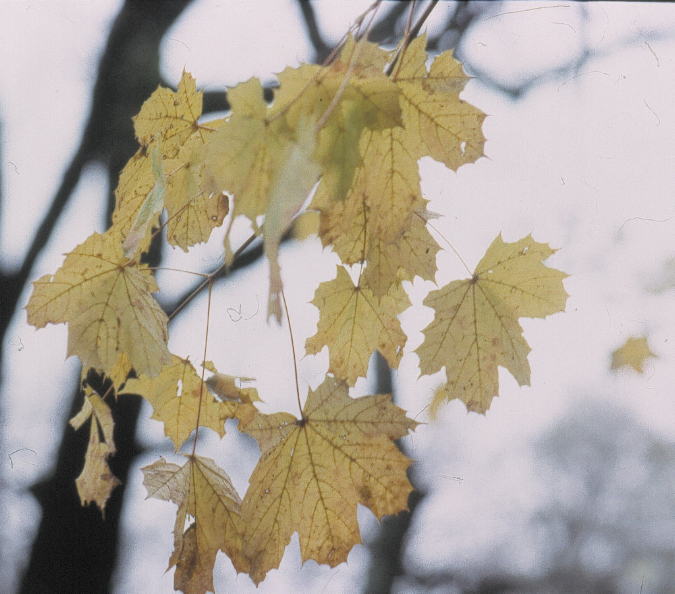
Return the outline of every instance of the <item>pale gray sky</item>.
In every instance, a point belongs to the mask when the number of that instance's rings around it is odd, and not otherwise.
[[[506,521],[536,500],[537,480],[529,458],[528,443],[583,394],[625,408],[670,439],[675,438],[675,365],[673,286],[658,294],[645,289],[660,282],[674,253],[675,211],[675,113],[672,107],[675,73],[675,6],[650,4],[509,2],[470,32],[461,49],[471,63],[500,80],[515,83],[532,73],[557,67],[588,47],[592,54],[579,71],[545,79],[516,102],[473,80],[462,96],[485,111],[486,157],[453,173],[426,158],[421,163],[423,190],[433,210],[445,216],[434,223],[472,269],[498,233],[511,242],[532,232],[536,240],[561,248],[548,263],[572,275],[564,283],[570,296],[566,313],[522,324],[531,350],[532,386],[520,389],[508,373],[500,374],[501,394],[485,417],[467,413],[461,403],[450,404],[436,423],[420,427],[408,441],[422,484],[448,493],[430,500],[420,512],[408,551],[412,563],[458,567],[482,561],[491,550],[484,541],[505,542],[518,525]],[[0,7],[0,120],[2,124],[2,211],[0,215],[0,267],[16,267],[79,139],[107,30],[121,2],[0,2]],[[58,400],[76,372],[76,361],[65,360],[67,337],[64,325],[34,331],[21,311],[9,332],[0,396],[3,431],[0,456],[5,508],[0,534],[3,549],[11,542],[17,554],[24,556],[40,510],[24,490],[50,470],[65,415]],[[310,49],[294,2],[196,1],[163,41],[163,73],[175,84],[184,68],[196,76],[198,87],[221,88],[257,76],[269,81],[272,74],[309,58]],[[267,410],[296,410],[287,329],[266,326],[266,265],[261,263],[237,286],[224,286],[213,294],[220,304],[212,310],[210,356],[222,371],[255,377]],[[172,592],[173,572],[164,573],[173,542],[174,504],[145,499],[140,471],[131,474],[125,521],[126,561],[119,571],[118,592]],[[355,547],[347,564],[331,570],[308,562],[302,571],[295,537],[278,572],[273,570],[257,590],[246,576],[236,577],[238,592],[289,592],[298,579],[322,592],[354,591],[368,565],[365,548]],[[310,304],[316,281],[333,276],[335,260],[315,242],[283,250],[281,260],[298,345],[313,333],[318,314]],[[35,267],[34,278],[57,269],[63,256],[95,230],[102,230],[103,177],[93,168],[84,179],[54,241]],[[418,379],[416,349],[429,314],[417,308],[401,316],[410,338],[397,376],[398,400],[417,420],[427,420],[425,410],[438,377]],[[609,371],[609,354],[630,336],[646,334],[658,358],[648,362],[645,375]],[[196,306],[172,326],[170,348],[179,355],[202,359],[204,308]],[[242,494],[255,456],[230,454],[241,439],[231,429],[221,445],[209,436],[205,453],[222,463]],[[370,2],[323,2],[316,4],[321,28],[335,41]],[[139,467],[171,453],[159,425],[148,414],[139,431],[141,442],[159,448],[139,461]],[[217,241],[186,258],[178,249],[167,259],[167,266],[202,268],[217,260],[221,251]],[[327,366],[326,353],[300,361],[300,383],[316,387]],[[439,284],[467,274],[451,249],[439,256]],[[495,563],[537,566],[537,550],[525,547],[508,551]],[[236,576],[227,559],[219,556],[215,571],[230,583]],[[1,557],[0,590],[8,591],[10,561]],[[411,291],[415,305],[433,285],[417,280]],[[359,510],[367,534],[375,522],[368,510]],[[171,293],[173,277],[165,272],[158,280]],[[227,308],[253,317],[236,323]]]

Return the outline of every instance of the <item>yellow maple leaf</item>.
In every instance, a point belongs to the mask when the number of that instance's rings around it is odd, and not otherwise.
[[[178,86],[177,92],[159,86],[155,92],[145,101],[138,115],[133,118],[136,136],[141,146],[148,147],[152,142],[161,138],[162,153],[165,157],[173,158],[192,134],[202,136],[202,142],[206,141],[207,131],[199,126],[198,120],[202,112],[202,92],[197,92],[195,79],[188,73],[184,71]]]
[[[270,185],[274,177],[292,148],[293,131],[288,128],[283,117],[270,122],[267,118],[267,105],[264,100],[262,86],[257,79],[253,78],[229,90],[228,97],[232,110],[232,115],[209,139],[206,149],[206,168],[204,173],[210,190],[216,193],[226,192],[233,195],[232,221],[239,215],[244,215],[252,222],[254,229],[258,227],[257,218],[265,213]]]
[[[129,255],[147,251],[150,239],[149,232],[157,223],[159,215],[165,206],[168,212],[167,239],[170,244],[180,246],[185,252],[191,246],[208,240],[212,229],[221,225],[229,207],[228,199],[219,192],[214,194],[207,190],[204,174],[205,143],[225,120],[215,120],[203,126],[197,123],[202,107],[202,93],[196,91],[195,81],[189,73],[184,72],[177,92],[161,87],[147,100],[134,120],[137,136],[143,148],[128,162],[121,174],[116,192],[116,206],[113,216],[113,224],[120,234]]]
[[[87,387],[82,408],[78,414],[70,420],[70,424],[76,431],[91,417],[90,434],[83,471],[76,480],[76,486],[82,505],[95,502],[103,514],[108,500],[114,488],[121,483],[113,474],[106,460],[116,452],[113,436],[114,423],[110,409],[100,396],[94,392],[91,388]]]
[[[415,215],[412,219],[410,227],[401,237],[398,242],[389,244],[381,240],[372,242],[366,260],[367,264],[362,276],[362,282],[364,286],[372,290],[376,297],[380,297],[388,292],[391,286],[398,283],[402,280],[413,280],[416,275],[425,280],[434,280],[437,268],[436,263],[436,254],[441,248],[427,229],[425,220],[420,216]]]
[[[83,366],[106,370],[113,369],[121,353],[126,353],[130,362],[139,374],[155,375],[171,359],[166,345],[168,340],[167,317],[152,295],[158,288],[151,272],[145,267],[132,267],[124,256],[118,239],[111,230],[104,234],[95,233],[66,256],[64,263],[54,275],[46,275],[33,282],[34,288],[27,307],[28,322],[39,329],[49,323],[68,323],[68,355],[79,355]]]
[[[331,245],[345,265],[364,261],[372,244],[376,242],[393,243],[397,242],[405,230],[410,227],[414,209],[422,205],[422,199],[417,161],[420,155],[411,153],[405,143],[405,132],[400,126],[379,131],[366,130],[362,133],[359,148],[361,152],[361,162],[357,169],[347,198],[341,202],[326,202],[326,197],[318,191],[312,204],[322,212],[320,234],[324,246]]]
[[[469,410],[484,413],[498,394],[498,366],[506,367],[521,386],[530,384],[530,370],[527,358],[530,349],[523,337],[518,317],[543,317],[564,310],[567,295],[562,285],[565,273],[546,267],[542,262],[555,252],[548,245],[535,242],[530,236],[513,243],[504,243],[500,235],[495,240],[477,266],[472,278],[460,281],[454,281],[438,290],[431,291],[423,303],[434,310],[435,318],[424,330],[424,341],[416,351],[420,359],[420,369],[423,374],[433,374],[445,365],[447,380],[445,388],[437,393],[437,398],[451,399],[460,398]]]
[[[149,497],[175,502],[178,506],[174,535],[174,549],[169,562],[169,569],[175,565],[174,588],[188,594],[203,594],[208,591],[213,592],[213,567],[218,550],[223,551],[231,560],[237,572],[248,572],[250,563],[241,555],[243,527],[240,511],[241,500],[226,473],[212,459],[190,455],[186,464],[182,466],[168,462],[163,458],[143,468],[145,486]],[[192,522],[185,530],[186,520]]]
[[[141,394],[153,407],[153,419],[163,422],[165,433],[172,440],[177,451],[198,425],[212,429],[222,437],[225,433],[224,423],[229,418],[234,418],[238,402],[220,402],[210,393],[190,362],[173,354],[171,363],[163,368],[157,377],[142,376],[128,380],[123,393]]]
[[[484,138],[481,129],[485,114],[475,107],[458,98],[469,78],[463,71],[461,63],[455,60],[450,50],[438,55],[427,72],[426,35],[421,35],[410,43],[400,63],[400,68],[394,72],[393,77],[400,92],[403,123],[406,133],[406,143],[411,152],[415,146],[421,155],[428,155],[455,170],[462,164],[472,162],[483,155]]]
[[[240,429],[258,440],[262,455],[250,479],[250,485],[242,504],[242,514],[245,524],[243,554],[250,559],[252,580],[257,584],[264,578],[267,571],[278,566],[293,532],[298,531],[303,561],[311,559],[334,566],[345,561],[352,547],[361,542],[356,513],[358,503],[367,506],[378,518],[405,510],[412,487],[406,476],[406,470],[411,462],[397,449],[392,440],[405,435],[418,424],[406,417],[404,411],[392,403],[389,395],[368,396],[355,399],[349,397],[347,384],[328,375],[316,391],[309,391],[300,420],[287,413],[261,414],[251,404],[241,408]]]
[[[410,306],[409,298],[401,286],[393,286],[387,294],[378,299],[370,289],[354,285],[347,271],[341,266],[337,266],[337,278],[320,284],[312,302],[320,311],[317,333],[306,341],[305,347],[307,354],[317,354],[328,344],[330,364],[329,372],[353,385],[359,377],[365,376],[371,356],[376,349],[382,354],[393,369],[398,367],[407,337],[403,332],[397,316]]]
[[[193,135],[184,144],[174,159],[167,159],[164,163],[167,179],[165,201],[168,217],[166,232],[168,243],[181,247],[185,252],[191,246],[208,240],[213,229],[220,226],[229,211],[229,198],[221,192],[210,193],[204,177],[205,165],[205,144],[202,135]],[[213,133],[223,124],[225,120],[216,120],[207,124],[207,131]]]
[[[612,352],[611,370],[616,370],[622,367],[630,367],[639,373],[643,373],[643,366],[645,361],[649,358],[656,358],[657,356],[649,348],[647,337],[644,336],[640,337],[629,337],[621,347]]]

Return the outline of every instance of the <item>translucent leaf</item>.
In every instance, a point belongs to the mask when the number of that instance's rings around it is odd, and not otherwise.
[[[445,366],[447,379],[446,387],[437,394],[436,400],[460,398],[469,410],[484,413],[498,394],[498,366],[506,367],[521,385],[530,385],[530,369],[527,358],[530,348],[523,337],[518,317],[542,317],[564,310],[567,295],[562,284],[565,273],[547,267],[541,262],[555,252],[548,245],[535,242],[530,236],[508,245],[498,236],[479,263],[472,278],[460,281],[454,281],[438,290],[431,291],[423,303],[434,310],[436,316],[424,331],[424,341],[416,351],[420,359],[420,368],[423,374],[432,374]]]
[[[213,567],[218,550],[225,552],[238,572],[248,572],[249,562],[241,555],[243,527],[240,511],[241,501],[228,476],[212,459],[192,455],[183,467],[167,462],[162,458],[153,464],[143,468],[145,486],[149,497],[175,502],[178,506],[174,535],[174,551],[170,558],[169,569],[175,565],[174,588],[188,594],[203,594],[208,591],[214,592],[213,579]],[[192,521],[185,530],[186,520]]]
[[[304,406],[302,418],[298,420],[288,413],[265,415],[251,407],[240,412],[240,428],[258,441],[263,454],[251,477],[249,488],[242,504],[245,527],[243,552],[251,561],[251,577],[257,585],[264,578],[267,571],[278,566],[293,532],[299,532],[302,560],[311,559],[334,566],[345,561],[351,548],[360,542],[356,511],[359,503],[369,508],[378,518],[407,509],[408,494],[413,490],[405,474],[410,461],[397,449],[392,440],[403,436],[417,424],[406,417],[404,411],[391,403],[389,395],[368,396],[351,400],[346,383],[328,376],[316,391],[310,391]]]
[[[40,329],[48,323],[68,323],[68,355],[79,355],[83,366],[106,370],[113,369],[120,354],[125,353],[138,373],[154,375],[171,359],[166,345],[168,337],[167,317],[151,294],[158,289],[151,272],[145,268],[132,267],[123,255],[121,246],[113,233],[109,232],[103,235],[95,233],[69,254],[55,275],[46,275],[33,283],[34,289],[26,309],[29,323]]]
[[[371,356],[376,349],[383,355],[391,367],[397,368],[402,355],[406,339],[397,316],[411,304],[404,290],[400,287],[393,287],[390,292],[379,299],[368,289],[354,285],[347,271],[342,267],[338,267],[336,279],[321,283],[312,302],[320,311],[317,333],[306,341],[305,347],[308,354],[317,354],[328,344],[330,364],[329,372],[353,385],[360,376],[365,376]]]

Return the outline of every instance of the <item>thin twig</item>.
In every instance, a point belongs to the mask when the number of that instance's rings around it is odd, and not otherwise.
[[[208,286],[214,282],[230,268],[226,263],[223,263],[213,272],[209,274],[205,280],[186,298],[182,301],[168,317],[168,321],[171,321]],[[234,260],[259,236],[254,233],[242,244],[234,254],[233,259]]]
[[[202,406],[205,392],[205,384],[204,380],[205,368],[203,365],[202,367],[199,402],[195,427],[195,434],[193,444],[192,456],[194,457],[195,455],[199,429]],[[207,350],[209,330],[211,301],[213,281],[211,279],[209,282],[206,328],[204,344],[203,361],[207,361]]]
[[[396,65],[401,63],[408,46],[412,40],[417,36],[422,26],[429,16],[437,4],[439,0],[432,0],[416,23],[406,34],[402,42],[400,49],[392,61],[385,70],[385,74],[390,77]]]

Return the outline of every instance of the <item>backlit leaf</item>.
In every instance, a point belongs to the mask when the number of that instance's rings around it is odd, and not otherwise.
[[[392,287],[389,293],[378,299],[369,289],[354,285],[347,271],[338,265],[336,279],[321,283],[312,302],[320,311],[317,333],[306,341],[305,349],[308,354],[317,354],[328,344],[330,364],[329,372],[353,385],[360,376],[365,376],[371,356],[376,349],[382,354],[392,368],[397,368],[402,355],[406,339],[397,316],[410,306],[410,302],[404,290],[399,286]]]
[[[225,432],[224,423],[229,418],[234,418],[237,402],[221,402],[211,394],[190,362],[173,355],[171,364],[163,368],[157,377],[142,376],[137,379],[129,379],[123,393],[141,394],[152,406],[154,411],[152,418],[164,423],[165,434],[171,438],[177,451],[188,438],[197,425],[207,427],[215,431],[223,438]]]
[[[121,353],[126,353],[131,363],[138,373],[154,375],[171,359],[167,347],[167,317],[151,294],[158,290],[151,272],[143,267],[132,267],[124,256],[120,245],[113,233],[99,234],[95,233],[69,254],[55,275],[46,275],[33,283],[34,289],[26,309],[29,323],[40,329],[48,323],[68,323],[68,355],[79,355],[83,366],[106,370],[112,369]]]
[[[546,267],[542,262],[555,252],[548,245],[535,242],[530,236],[508,245],[498,236],[477,266],[472,278],[461,281],[454,281],[438,290],[431,291],[423,303],[434,310],[435,318],[424,331],[424,341],[416,351],[420,359],[420,368],[423,374],[431,374],[446,366],[447,383],[443,391],[438,392],[437,397],[448,399],[461,398],[469,410],[483,413],[488,409],[493,398],[498,395],[498,366],[506,367],[521,386],[530,384],[530,370],[527,358],[530,348],[523,337],[518,317],[543,317],[564,310],[567,295],[562,284],[565,274],[557,270]]]
[[[250,407],[241,411],[239,428],[258,440],[262,455],[250,479],[250,485],[242,504],[245,527],[243,552],[251,561],[251,577],[257,585],[264,578],[267,571],[278,566],[293,532],[298,531],[303,562],[309,558],[333,566],[345,561],[352,547],[361,542],[356,515],[358,502],[367,507],[379,518],[407,509],[408,494],[413,490],[405,474],[410,461],[397,449],[392,440],[406,435],[417,424],[405,416],[405,412],[391,403],[389,395],[368,396],[356,399],[349,398],[347,384],[329,376],[316,391],[310,391],[304,406],[302,418],[298,420],[288,413],[265,415]]]
[[[228,554],[237,572],[246,572],[249,568],[248,561],[241,554],[243,527],[240,511],[241,501],[228,476],[212,459],[191,455],[183,467],[167,462],[162,458],[143,469],[145,486],[150,497],[176,503],[178,507],[174,533],[174,549],[169,562],[169,569],[175,565],[174,588],[188,594],[203,594],[208,591],[214,592],[213,579],[213,567],[218,550]],[[186,521],[191,522],[186,530]]]

